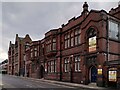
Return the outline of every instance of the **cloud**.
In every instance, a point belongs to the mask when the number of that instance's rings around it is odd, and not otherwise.
[[[0,50],[0,61],[1,61],[5,60],[8,56],[6,52],[7,51],[5,51],[1,49]]]
[[[61,26],[61,25],[66,23],[69,19],[75,16],[79,16],[81,14],[82,10],[82,8],[83,2],[73,2],[75,3],[67,2],[68,3],[62,2],[58,3],[48,2],[3,2],[2,5],[2,44],[3,46],[1,52],[2,50],[2,55],[4,55],[5,56],[0,57],[1,60],[7,58],[7,53],[8,49],[9,41],[15,42],[15,36],[18,32],[19,36],[20,36],[24,37],[27,33],[28,34],[32,37],[33,40],[38,40],[44,38],[44,34],[48,31],[54,28],[62,27]],[[100,3],[88,2],[89,6],[89,10],[92,9],[103,9],[107,10],[113,7],[117,6],[117,3]]]
[[[120,0],[113,0],[115,1],[111,0],[3,0],[1,1],[8,2],[86,2],[84,1],[89,2],[118,2]]]

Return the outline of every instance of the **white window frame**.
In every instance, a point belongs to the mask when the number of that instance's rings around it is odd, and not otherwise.
[[[35,46],[34,50],[35,54],[35,58],[37,55],[37,48]]]
[[[77,72],[81,71],[80,66],[80,60],[81,62],[80,56],[76,56],[74,57],[75,65],[75,72]]]
[[[65,58],[64,61],[64,70],[65,72],[69,72],[69,62],[68,58]]]

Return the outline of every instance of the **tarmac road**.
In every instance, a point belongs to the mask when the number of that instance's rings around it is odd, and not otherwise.
[[[48,89],[46,90],[50,89],[48,90],[62,89],[60,90],[66,89],[64,90],[69,89],[75,89],[75,87],[68,86],[64,85],[55,84],[47,82],[44,82],[33,79],[24,78],[16,76],[6,75],[2,75],[2,88],[6,88],[11,90],[16,89],[14,90],[18,89],[16,90],[21,89],[19,90],[23,89],[21,90],[25,89],[26,90],[26,89],[31,90],[35,89],[39,90],[37,89],[43,89],[41,90]]]
[[[52,80],[38,79],[24,77],[9,75],[2,75],[2,79],[1,83],[2,82],[0,86],[0,88],[4,88],[1,90],[111,90],[109,89],[95,86],[91,86],[80,84],[71,83],[65,82],[56,81]]]

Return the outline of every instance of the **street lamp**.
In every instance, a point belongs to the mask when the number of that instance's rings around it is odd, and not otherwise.
[[[70,78],[70,82],[72,82],[72,61],[73,55],[71,55],[69,61],[69,72],[70,76],[69,74]]]
[[[24,54],[24,69],[25,73],[24,71],[26,77],[27,74],[26,73],[26,54]]]

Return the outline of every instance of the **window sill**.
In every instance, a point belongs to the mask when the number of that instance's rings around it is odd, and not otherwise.
[[[49,72],[46,74],[56,74],[56,72]]]
[[[118,42],[120,43],[120,39],[114,39],[109,37],[109,40],[113,41]]]
[[[49,56],[47,57],[52,56],[56,55],[57,51],[56,50],[52,51],[54,50],[51,51],[46,53],[46,55]]]
[[[69,71],[64,72],[66,71],[63,72],[65,73],[69,73]]]
[[[81,44],[77,44],[79,45],[75,45],[70,47],[64,48],[64,50],[70,49],[76,47],[83,45]]]
[[[78,71],[74,71],[75,73],[79,73],[83,71],[80,70]]]

